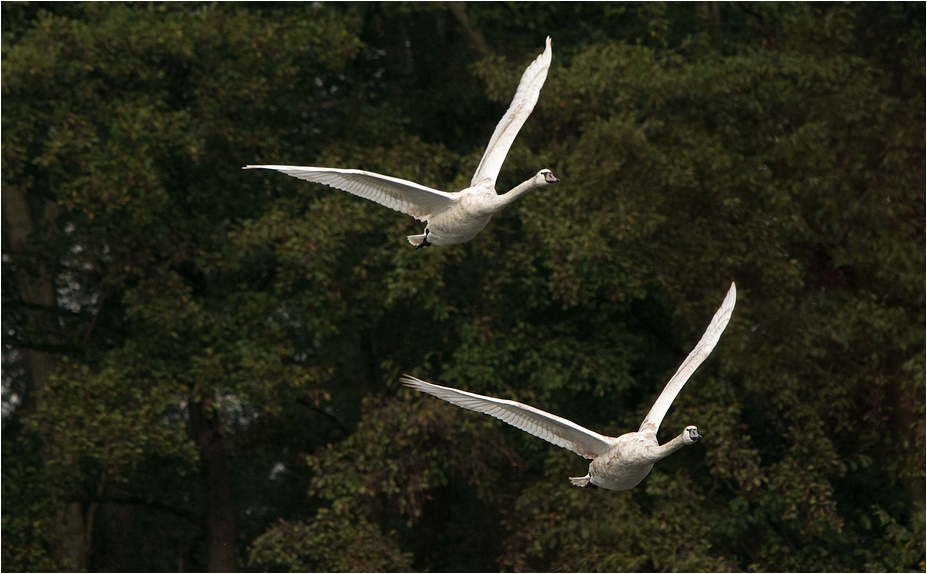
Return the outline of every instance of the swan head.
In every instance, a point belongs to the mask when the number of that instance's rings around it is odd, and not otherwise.
[[[691,425],[686,427],[683,433],[683,439],[686,444],[693,444],[699,441],[703,437],[699,434],[696,426]]]
[[[535,180],[538,185],[545,185],[559,183],[560,180],[555,177],[551,170],[547,169],[543,169],[536,174]]]

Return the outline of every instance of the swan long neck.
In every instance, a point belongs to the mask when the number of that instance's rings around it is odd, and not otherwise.
[[[532,177],[512,189],[506,193],[501,195],[497,195],[493,203],[494,211],[500,211],[524,194],[536,188],[547,184],[543,183],[539,183],[537,177]]]
[[[655,461],[660,460],[688,445],[693,444],[691,441],[687,441],[685,435],[687,431],[685,431],[670,441],[661,445],[651,448],[650,451],[653,456]]]

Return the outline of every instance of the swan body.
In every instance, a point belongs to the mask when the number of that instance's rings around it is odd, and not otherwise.
[[[572,484],[583,487],[591,485],[613,490],[628,490],[639,484],[649,473],[655,463],[680,449],[701,439],[696,426],[687,426],[679,436],[661,446],[657,441],[657,431],[668,409],[688,379],[713,350],[730,319],[736,301],[736,286],[732,283],[726,297],[700,340],[667,384],[637,431],[614,437],[605,436],[580,426],[566,419],[518,402],[490,397],[432,384],[404,374],[400,380],[407,386],[432,395],[458,406],[490,415],[533,435],[592,460],[587,475],[580,477],[570,477]]]
[[[373,201],[427,223],[423,234],[408,237],[409,242],[417,248],[433,245],[451,245],[469,241],[485,228],[493,215],[529,190],[560,182],[549,169],[544,169],[503,195],[496,194],[495,185],[500,169],[515,138],[536,104],[541,89],[546,79],[552,56],[551,40],[548,36],[545,51],[528,66],[522,77],[512,102],[494,132],[468,188],[458,192],[445,192],[402,179],[361,170],[279,165],[248,165],[243,169],[266,169],[275,170],[300,179],[333,187]]]

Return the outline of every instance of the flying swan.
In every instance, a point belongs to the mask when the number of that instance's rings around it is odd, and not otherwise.
[[[687,426],[681,434],[667,443],[659,445],[656,434],[666,413],[687,380],[712,351],[729,321],[735,304],[736,288],[733,282],[728,293],[701,339],[670,380],[644,420],[638,431],[625,434],[617,438],[601,435],[560,417],[518,402],[489,397],[428,383],[407,375],[400,378],[405,385],[440,398],[457,406],[488,414],[533,435],[592,460],[586,476],[569,478],[573,484],[582,487],[592,485],[612,490],[628,490],[639,484],[649,473],[655,463],[676,451],[701,439],[696,426]]]
[[[542,169],[535,176],[502,195],[496,193],[495,184],[503,162],[517,134],[535,106],[541,89],[546,79],[552,56],[550,37],[547,37],[545,51],[529,65],[522,77],[512,102],[493,134],[469,187],[459,192],[443,192],[410,181],[360,170],[276,165],[248,165],[242,169],[267,169],[276,170],[297,178],[333,187],[376,202],[427,223],[423,234],[409,236],[408,241],[417,248],[433,245],[451,245],[469,241],[485,228],[493,215],[531,189],[560,182],[549,169]]]

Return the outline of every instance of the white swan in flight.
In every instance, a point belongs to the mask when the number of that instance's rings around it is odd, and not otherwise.
[[[549,169],[543,169],[531,178],[501,196],[495,192],[495,184],[503,162],[517,134],[535,106],[541,89],[546,79],[552,56],[550,37],[547,37],[545,51],[529,65],[522,77],[512,102],[493,134],[469,187],[459,192],[443,192],[410,181],[360,170],[276,165],[249,165],[242,169],[267,169],[276,170],[297,178],[333,187],[376,202],[427,223],[424,233],[407,237],[409,241],[418,248],[433,245],[451,245],[469,241],[485,228],[493,214],[499,212],[523,194],[535,188],[560,182]]]
[[[728,293],[701,339],[670,380],[644,420],[638,431],[615,437],[604,436],[560,417],[518,402],[489,397],[428,383],[407,375],[399,379],[406,385],[419,391],[433,395],[457,406],[488,414],[533,435],[592,460],[587,475],[582,477],[569,477],[573,484],[582,487],[592,485],[612,490],[628,490],[639,484],[649,473],[655,463],[676,451],[701,439],[696,426],[687,426],[679,436],[660,446],[656,434],[665,415],[675,398],[691,375],[712,351],[729,321],[735,304],[736,288],[733,282]]]

